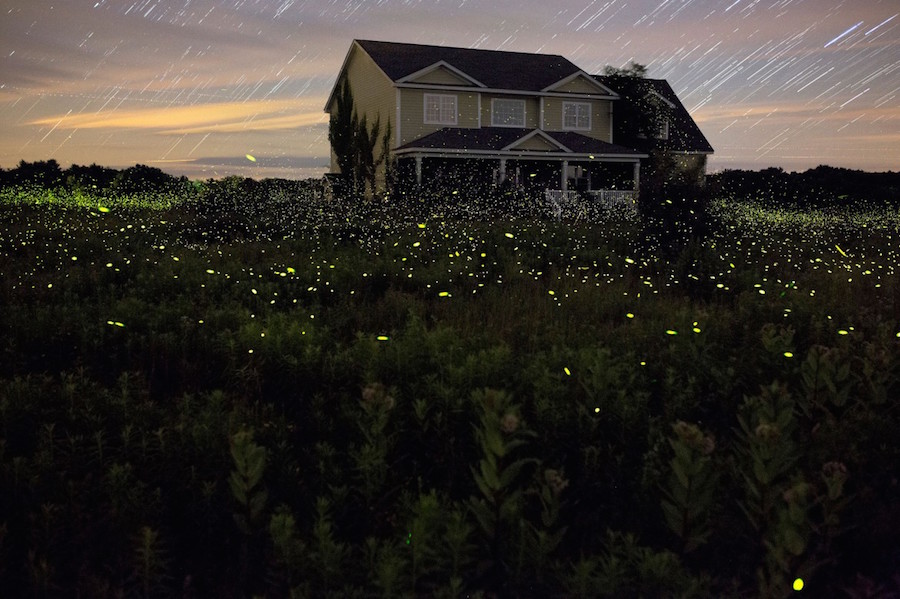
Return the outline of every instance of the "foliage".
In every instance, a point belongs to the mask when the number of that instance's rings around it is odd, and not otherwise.
[[[549,221],[536,206],[503,194],[470,198],[462,185],[446,197],[400,195],[395,203],[332,202],[316,183],[230,180],[192,184],[182,195],[113,196],[105,191],[11,187],[0,192],[0,525],[0,586],[25,596],[271,596],[275,597],[468,596],[785,596],[799,576],[812,596],[898,593],[897,496],[900,287],[897,213],[881,207],[802,211],[714,198],[707,228],[677,252],[640,239],[641,223],[600,212],[592,222]]]
[[[334,109],[330,115],[329,126],[329,141],[335,156],[340,173],[352,183],[352,191],[354,195],[363,195],[367,193],[373,196],[376,192],[376,174],[379,167],[385,166],[385,191],[390,193],[393,167],[390,150],[392,139],[392,127],[389,119],[382,135],[380,115],[376,115],[370,129],[366,113],[361,116],[357,112],[350,84],[346,79],[342,79],[337,89]],[[380,154],[376,157],[376,148],[380,148]]]

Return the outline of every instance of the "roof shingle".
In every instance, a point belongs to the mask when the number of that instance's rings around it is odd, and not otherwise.
[[[489,88],[522,91],[539,91],[581,70],[563,56],[413,44],[362,40],[356,40],[391,80],[396,81],[406,76],[443,61],[472,77]]]
[[[475,152],[498,152],[534,131],[535,129],[498,127],[466,128],[447,127],[401,146],[398,150],[424,149],[437,150],[465,150]],[[583,154],[635,156],[641,154],[637,150],[601,141],[573,132],[561,132],[543,131],[549,136],[576,154]],[[538,156],[541,151],[531,151]]]

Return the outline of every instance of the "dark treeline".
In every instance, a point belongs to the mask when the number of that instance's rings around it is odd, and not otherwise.
[[[759,171],[727,170],[707,176],[707,181],[714,196],[725,198],[731,197],[758,202],[771,207],[779,206],[805,208],[883,204],[900,205],[900,172],[873,173],[829,166],[820,166],[803,172],[787,172],[780,168],[769,168]]]
[[[233,175],[219,180],[192,181],[184,176],[173,176],[157,168],[140,164],[120,170],[93,164],[85,166],[75,164],[63,170],[56,160],[51,159],[46,161],[27,162],[23,160],[13,169],[0,169],[0,187],[36,187],[56,191],[79,192],[103,197],[151,194],[172,194],[182,200],[207,199],[211,196],[231,196],[235,191],[249,195],[266,197],[294,192],[319,184],[318,180],[301,180],[269,179],[257,180]]]

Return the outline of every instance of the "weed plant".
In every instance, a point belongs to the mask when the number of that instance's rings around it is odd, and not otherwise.
[[[598,210],[588,221],[552,220],[529,198],[401,195],[389,202],[330,200],[313,184],[286,190],[240,179],[188,187],[181,195],[104,196],[37,188],[4,188],[0,199],[0,587],[22,596],[512,597],[789,596],[800,578],[810,596],[888,596],[900,592],[900,514],[897,477],[900,375],[900,215],[887,209],[821,212],[777,209],[732,199],[711,201],[706,229],[674,252],[641,239],[641,221]]]

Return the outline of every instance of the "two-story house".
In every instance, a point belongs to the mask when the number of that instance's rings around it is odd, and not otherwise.
[[[336,113],[338,88],[345,80],[351,88],[355,111],[372,123],[377,117],[382,125],[391,122],[391,151],[400,170],[421,183],[457,168],[477,173],[492,183],[507,181],[558,190],[611,188],[638,189],[641,160],[648,157],[647,148],[620,144],[614,137],[615,104],[624,100],[598,76],[592,76],[562,56],[360,40],[353,41],[324,110],[330,114]],[[704,146],[680,148],[685,151],[711,153],[712,149],[700,133]],[[336,157],[332,151],[331,173],[340,173]],[[665,134],[676,134],[673,126]]]

